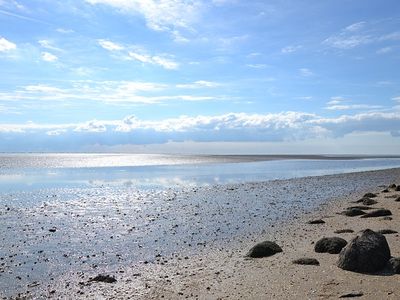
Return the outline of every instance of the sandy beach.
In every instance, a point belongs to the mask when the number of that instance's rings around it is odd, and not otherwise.
[[[119,202],[96,195],[97,207],[89,197],[82,203],[82,194],[79,202],[60,203],[49,201],[38,207],[20,208],[2,206],[0,218],[7,228],[3,229],[0,279],[3,283],[3,298],[64,299],[319,299],[336,299],[349,293],[362,294],[361,299],[399,299],[398,276],[386,271],[371,275],[345,271],[336,266],[338,254],[316,253],[313,249],[320,238],[337,236],[349,241],[361,230],[368,228],[374,230],[390,229],[398,231],[400,223],[399,204],[395,199],[400,193],[392,189],[382,192],[390,183],[400,184],[400,169],[385,170],[267,182],[192,188],[181,191],[170,190],[151,195],[137,194],[122,195]],[[393,219],[349,217],[339,214],[368,192],[377,193],[376,202],[370,207],[390,209]],[[253,245],[264,240],[275,241],[284,251],[265,258],[249,258],[245,255]],[[400,256],[399,233],[385,235],[393,257]],[[303,256],[319,260],[320,266],[296,265],[291,262]],[[139,209],[132,202],[132,198],[150,202],[149,211]],[[117,280],[111,283],[92,281],[100,273]],[[322,219],[325,224],[308,224],[308,220]],[[334,233],[342,229],[352,229],[352,233]],[[287,197],[287,201],[276,201]]]

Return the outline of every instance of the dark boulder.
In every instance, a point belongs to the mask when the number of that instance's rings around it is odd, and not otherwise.
[[[398,185],[395,189],[395,191],[400,191],[400,185]]]
[[[399,257],[395,258],[394,257],[389,260],[389,264],[392,270],[395,274],[400,274],[400,259]]]
[[[269,241],[265,241],[260,243],[259,243],[252,247],[249,251],[246,256],[254,258],[259,258],[271,256],[277,253],[282,251],[281,247],[274,242]]]
[[[389,185],[389,188],[394,189],[397,187],[396,184],[392,183],[394,184]]]
[[[400,202],[400,196],[398,196],[395,200],[396,202]]]
[[[368,213],[361,216],[361,218],[365,218],[376,217],[387,216],[392,215],[391,211],[387,209],[379,209]]]
[[[382,189],[382,193],[388,193],[389,191],[387,188],[383,190]]]
[[[349,243],[340,253],[337,266],[345,270],[363,273],[369,273],[382,270],[387,264],[390,258],[390,250],[385,237],[381,234],[368,229],[366,229],[353,239]]]
[[[316,253],[322,253],[339,254],[342,249],[342,248],[346,246],[347,242],[347,241],[341,238],[337,237],[330,237],[326,238],[323,238],[316,242],[314,249]]]
[[[319,266],[320,264],[318,260],[314,258],[299,258],[301,259],[297,259],[293,261],[293,264],[306,265],[312,265]]]
[[[348,209],[347,209],[340,214],[351,217],[357,216],[364,215],[367,213],[358,208],[350,208]]]
[[[367,197],[368,198],[372,198],[377,197],[377,195],[373,193],[366,193],[363,197],[363,198]]]

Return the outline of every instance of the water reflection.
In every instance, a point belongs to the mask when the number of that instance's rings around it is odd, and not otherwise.
[[[324,175],[400,167],[400,159],[364,159],[360,160],[289,160],[254,162],[238,163],[231,163],[154,166],[118,167],[72,168],[28,168],[3,170],[0,176],[0,191],[7,192],[48,188],[87,188],[103,186],[112,187],[132,187],[140,189],[162,189],[170,187],[182,187],[256,181],[261,181],[277,179],[286,179],[299,177]]]

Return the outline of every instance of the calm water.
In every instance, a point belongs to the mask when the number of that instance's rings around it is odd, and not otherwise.
[[[210,156],[182,156],[152,155],[88,154],[20,154],[16,155],[0,155],[0,192],[10,192],[52,188],[85,188],[106,186],[113,187],[127,187],[141,189],[156,189],[244,182],[262,181],[344,173],[400,167],[400,158],[349,159],[295,159],[260,161],[251,161],[248,156],[246,162],[241,162],[241,158],[235,158],[227,156],[214,157]]]

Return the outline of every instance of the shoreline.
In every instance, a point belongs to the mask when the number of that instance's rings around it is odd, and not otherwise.
[[[71,293],[76,298],[151,299],[181,299],[186,297],[196,299],[231,299],[248,298],[259,299],[265,296],[272,296],[277,299],[289,299],[284,296],[296,295],[313,299],[336,299],[340,288],[346,288],[339,279],[344,271],[335,266],[333,256],[316,254],[310,251],[312,243],[324,235],[332,235],[333,229],[346,222],[357,230],[363,226],[361,219],[350,219],[335,215],[351,200],[359,197],[360,193],[382,188],[366,188],[350,194],[346,193],[334,199],[323,201],[318,206],[288,213],[282,222],[266,221],[256,215],[264,212],[251,209],[258,206],[242,208],[251,210],[243,225],[259,222],[261,226],[249,227],[232,239],[227,234],[227,241],[223,241],[217,236],[216,240],[205,245],[197,245],[200,251],[196,252],[175,251],[171,253],[161,253],[151,260],[105,267],[79,273],[68,273],[56,278],[45,287],[45,283],[30,290],[29,295],[58,298],[68,297]],[[372,171],[286,180],[278,180],[268,183],[250,183],[198,188],[195,193],[190,187],[187,192],[192,194],[205,193],[205,200],[219,195],[228,198],[236,194],[241,197],[269,191],[265,186],[277,186],[282,194],[290,194],[290,188],[300,189],[303,183],[320,185],[319,195],[329,194],[329,183],[335,183],[336,178],[352,180],[355,184],[375,176],[374,182],[388,185],[390,179],[400,184],[400,168],[390,170]],[[264,239],[276,240],[285,251],[272,257],[259,260],[244,259],[244,255],[253,244]],[[299,258],[300,254],[317,257],[321,263],[320,267],[304,266],[295,266],[290,263],[292,259]],[[111,273],[119,280],[114,284],[101,283],[89,283],[88,278],[93,277],[98,273]],[[336,275],[327,277],[330,281],[339,282],[329,293],[321,294],[321,289],[326,288],[326,281],[319,278],[328,272]],[[380,221],[376,225],[398,227],[398,222],[396,216],[398,208],[393,204],[393,221]],[[311,225],[305,224],[307,220],[323,217],[327,224],[319,225]],[[399,238],[392,234],[390,245],[394,256],[400,254],[400,250],[391,245]],[[348,240],[352,234],[342,234],[341,236]],[[223,220],[225,215],[220,213],[217,217]],[[393,295],[399,295],[399,290],[394,289]],[[398,274],[390,277],[396,282]],[[220,230],[229,229],[231,225],[227,225]],[[269,223],[270,228],[261,228]],[[300,198],[303,193],[298,189]],[[294,182],[299,185],[289,185]],[[316,292],[311,292],[313,286]],[[221,213],[226,209],[222,207]],[[372,278],[367,276],[365,280]]]

